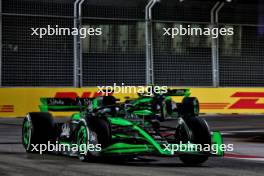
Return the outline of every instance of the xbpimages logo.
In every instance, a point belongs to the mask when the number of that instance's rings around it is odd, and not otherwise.
[[[41,154],[45,153],[46,152],[60,152],[58,153],[70,152],[68,151],[75,153],[79,152],[81,154],[85,154],[88,152],[99,152],[102,150],[101,145],[102,144],[95,144],[97,145],[91,144],[73,144],[61,143],[57,141],[55,142],[57,143],[53,143],[49,141],[48,142],[47,144],[31,144],[32,148],[31,151],[33,152],[37,152]]]

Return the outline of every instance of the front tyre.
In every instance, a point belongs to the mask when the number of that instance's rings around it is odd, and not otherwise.
[[[77,133],[77,137],[76,141],[79,148],[78,156],[81,161],[90,161],[96,159],[100,154],[101,149],[109,144],[110,132],[110,128],[108,122],[104,119],[97,118],[93,118],[93,119],[88,121],[88,122],[83,119],[80,123],[79,126]]]
[[[197,144],[202,146],[202,148],[209,145],[211,146],[211,136],[209,128],[205,120],[201,118],[193,116],[189,117],[185,117],[184,119],[191,133],[191,141],[193,144]],[[208,152],[204,152],[204,153],[200,155],[198,154],[183,154],[179,156],[180,160],[186,164],[191,165],[196,165],[201,164],[208,160],[210,154],[209,150]]]
[[[28,114],[27,115],[23,120],[22,129],[22,143],[27,152],[34,152],[38,152],[34,149],[33,151],[33,146],[39,145],[42,144],[54,143],[56,138],[55,127],[54,121],[52,116],[50,113],[42,112],[33,112]]]

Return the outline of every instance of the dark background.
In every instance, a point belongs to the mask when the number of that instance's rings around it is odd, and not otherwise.
[[[74,1],[64,0],[2,0],[2,86],[73,86],[73,36],[46,36],[41,39],[36,36],[31,36],[31,28],[52,26],[59,25],[59,27],[73,27],[73,7]],[[125,83],[132,85],[145,85],[145,61],[144,24],[144,11],[147,1],[139,0],[86,0],[81,11],[83,12],[82,24],[91,27],[102,27],[104,35],[97,37],[88,37],[83,40],[84,45],[83,52],[83,86],[95,86],[99,84]],[[155,84],[159,84],[171,86],[212,86],[212,61],[211,37],[205,36],[196,37],[184,36],[174,39],[163,37],[160,29],[164,27],[172,27],[176,24],[189,25],[197,27],[210,27],[210,10],[217,1],[210,1],[186,0],[182,2],[174,0],[164,0],[153,8],[154,68]],[[250,1],[234,0],[229,3],[225,3],[224,7],[220,10],[218,27],[233,27],[235,34],[231,37],[219,37],[219,72],[220,86],[243,86],[254,87],[263,86],[264,66],[263,54],[264,30],[264,4],[256,0]]]

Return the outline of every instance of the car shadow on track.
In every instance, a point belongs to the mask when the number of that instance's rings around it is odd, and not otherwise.
[[[114,165],[116,166],[141,167],[195,167],[207,167],[209,166],[205,164],[199,165],[187,165],[183,163],[182,164],[180,160],[171,160],[167,158],[156,157],[156,158],[135,157],[106,157],[98,158],[94,160],[84,162],[78,161],[80,160],[76,157],[69,156],[63,155],[43,154],[42,155],[30,153],[26,153],[26,158],[32,160],[40,160],[45,161],[49,160],[49,161],[53,160],[55,163],[59,164],[60,161],[73,163],[76,164],[76,163],[80,164],[80,163],[89,165],[90,164]],[[168,161],[163,161],[163,159],[167,160]]]
[[[160,158],[146,158],[142,157],[126,158],[116,158],[108,157],[110,158],[99,159],[93,162],[94,163],[99,163],[111,165],[115,165],[130,166],[134,166],[141,167],[139,166],[146,167],[209,167],[206,165],[188,165],[183,163],[182,164],[180,160],[173,160],[175,161],[168,160],[168,162],[161,162],[163,158],[159,157]]]

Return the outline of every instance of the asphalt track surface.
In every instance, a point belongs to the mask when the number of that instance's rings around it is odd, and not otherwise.
[[[144,157],[129,161],[124,161],[111,159],[97,162],[90,163],[80,162],[77,158],[62,156],[49,155],[27,154],[21,144],[21,127],[22,119],[15,118],[15,119],[0,118],[0,176],[13,175],[17,176],[24,175],[32,176],[45,175],[62,175],[75,176],[73,175],[99,176],[103,175],[110,176],[132,176],[165,176],[169,175],[176,176],[183,176],[187,175],[198,176],[215,176],[264,176],[264,115],[246,116],[241,116],[233,115],[231,116],[205,116],[212,130],[220,130],[224,136],[224,140],[225,144],[234,143],[234,151],[231,153],[227,153],[225,157],[221,158],[210,158],[204,165],[193,167],[184,165],[178,158]]]

